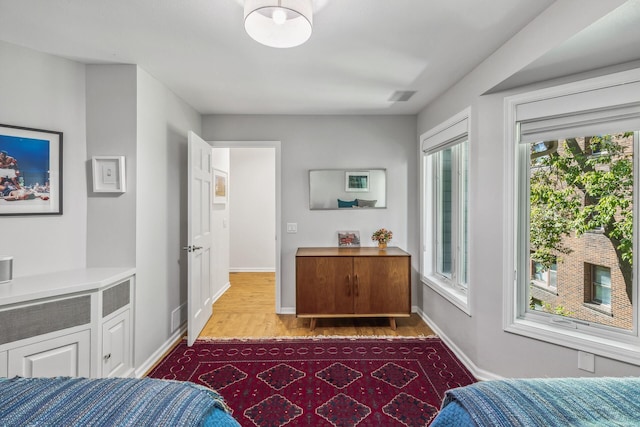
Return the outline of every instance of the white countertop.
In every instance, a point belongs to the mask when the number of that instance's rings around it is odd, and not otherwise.
[[[83,269],[63,271],[31,276],[18,277],[7,283],[0,283],[0,306],[62,295],[66,294],[96,290],[131,276],[135,275],[135,268],[88,268]]]

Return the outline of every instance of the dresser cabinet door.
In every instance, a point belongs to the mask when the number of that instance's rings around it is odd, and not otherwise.
[[[296,257],[296,311],[298,315],[316,314],[321,313],[325,315],[353,313],[353,258],[349,257]]]
[[[410,294],[409,290],[410,276],[409,257],[354,257],[354,313],[359,314],[410,314]]]
[[[46,340],[9,350],[8,355],[8,376],[37,377],[55,377],[59,376],[90,377],[90,340],[91,334],[90,330],[82,331]]]

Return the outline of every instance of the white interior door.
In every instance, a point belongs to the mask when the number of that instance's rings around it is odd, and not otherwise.
[[[188,148],[189,152],[188,163],[188,244],[184,249],[188,251],[188,343],[190,347],[197,338],[212,314],[211,275],[211,268],[212,220],[211,216],[212,208],[212,150],[210,145],[194,133],[189,130],[188,135]]]

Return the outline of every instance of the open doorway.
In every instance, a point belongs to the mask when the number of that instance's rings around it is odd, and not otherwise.
[[[229,238],[229,274],[257,273],[275,276],[275,313],[281,312],[280,264],[280,141],[214,141],[210,143],[214,148],[229,148],[229,210],[228,214]]]

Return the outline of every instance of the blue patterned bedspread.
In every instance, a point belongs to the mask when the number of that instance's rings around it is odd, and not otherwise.
[[[97,379],[75,378],[17,378],[0,380],[0,425],[5,426],[197,426],[205,425],[240,426],[228,413],[228,409],[219,395],[211,390],[192,383],[145,378],[141,379],[125,378]],[[215,424],[211,424],[211,420],[215,420]]]
[[[447,391],[441,412],[431,426],[461,425],[518,427],[531,426],[559,427],[576,426],[640,426],[640,378],[555,378],[553,379],[529,379],[486,381]],[[474,423],[466,424],[457,421],[450,423],[453,418],[460,416],[460,406]]]

